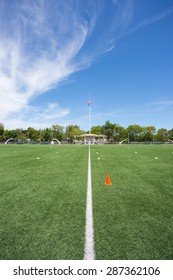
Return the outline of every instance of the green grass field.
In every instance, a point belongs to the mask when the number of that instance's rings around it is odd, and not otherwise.
[[[120,145],[118,146],[107,146],[102,149],[102,147],[93,147],[92,152],[92,168],[93,190],[94,219],[95,241],[97,259],[173,259],[173,171],[173,145],[144,145],[134,146]],[[111,177],[112,185],[104,187],[105,173],[109,173]]]
[[[0,259],[83,259],[85,238],[85,220],[88,161],[88,147],[84,145],[0,145],[0,255]],[[173,145],[96,145],[91,147],[91,162],[93,197],[93,208],[94,230],[96,259],[173,259],[173,174],[172,170],[173,164]],[[111,176],[112,186],[104,185],[107,173]]]
[[[84,237],[86,192],[88,147],[73,147],[53,146],[47,145],[43,146],[31,145],[1,145],[0,148],[0,242],[0,259],[83,259]]]

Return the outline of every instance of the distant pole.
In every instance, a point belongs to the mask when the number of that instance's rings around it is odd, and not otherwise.
[[[91,101],[92,100],[88,99],[88,114],[89,128],[89,133],[90,135],[91,125],[91,111],[90,107]]]

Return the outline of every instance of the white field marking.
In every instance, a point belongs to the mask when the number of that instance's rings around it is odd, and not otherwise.
[[[94,244],[94,237],[93,222],[93,218],[92,199],[92,186],[91,173],[91,169],[90,150],[90,146],[89,144],[88,162],[88,176],[87,189],[86,216],[85,235],[85,245],[84,260],[93,260],[95,259]]]

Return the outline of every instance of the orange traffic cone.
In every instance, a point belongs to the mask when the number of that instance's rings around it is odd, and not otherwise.
[[[107,174],[106,179],[105,185],[111,185],[112,184],[110,180],[110,175],[108,175]]]

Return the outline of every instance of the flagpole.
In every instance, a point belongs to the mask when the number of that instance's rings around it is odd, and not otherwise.
[[[91,121],[91,114],[90,105],[89,108],[89,133],[90,135],[90,131]]]
[[[90,104],[91,102],[89,98],[88,103],[88,120],[89,124],[88,122],[89,128],[89,133],[90,135],[91,125],[91,113]]]

